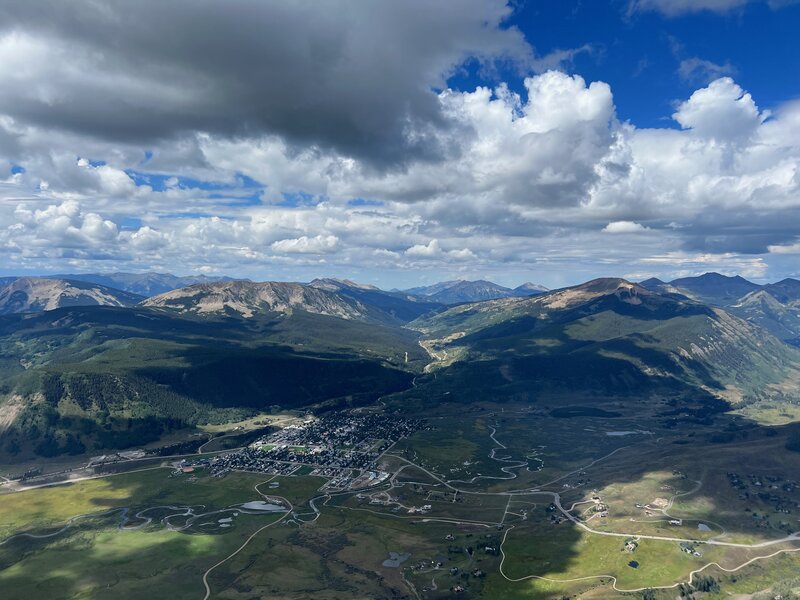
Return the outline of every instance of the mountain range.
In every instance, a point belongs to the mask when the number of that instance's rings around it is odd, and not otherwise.
[[[68,279],[56,279],[32,277],[11,278],[0,284],[0,314],[46,311],[69,306],[88,306],[92,305],[115,306],[132,306],[145,299],[142,296],[103,285]]]
[[[113,272],[104,274],[100,273],[56,275],[50,277],[57,279],[65,279],[103,285],[109,287],[118,289],[145,297],[161,294],[173,290],[197,284],[231,280],[231,277],[213,277],[204,275],[188,276],[177,276],[167,273],[148,272],[140,273]]]
[[[384,395],[412,391],[420,402],[437,403],[452,391],[461,401],[519,399],[534,402],[542,396],[560,395],[661,397],[675,404],[674,410],[701,415],[739,404],[800,398],[800,350],[785,342],[796,338],[800,283],[792,279],[762,286],[740,279],[711,274],[667,283],[652,279],[639,284],[610,277],[548,292],[530,284],[517,291],[487,282],[455,282],[395,292],[340,279],[318,279],[306,284],[236,280],[206,281],[144,297],[99,284],[52,278],[11,278],[0,282],[0,455],[17,459],[111,449],[157,441],[162,436],[208,422],[225,422],[287,407],[322,411],[369,403]],[[464,303],[472,295],[490,299]]]
[[[664,282],[654,278],[643,281],[640,285],[650,290],[663,294],[670,294],[687,298],[710,305],[724,308],[730,312],[765,329],[779,338],[800,345],[800,281],[788,278],[776,283],[758,285],[739,276],[728,277],[717,273],[707,273],[701,276],[677,279],[669,282]]]
[[[295,299],[288,303],[288,295],[281,302],[275,294],[272,299],[280,306],[303,301],[297,295],[313,295],[315,290],[338,293],[355,301],[364,300],[372,306],[379,307],[398,321],[407,321],[439,306],[507,297],[535,295],[547,289],[537,284],[527,283],[513,289],[485,281],[450,281],[426,287],[403,291],[385,291],[373,286],[335,278],[316,279],[307,284],[288,282],[267,282],[257,283],[225,277],[192,276],[180,277],[163,273],[149,273],[137,274],[121,273],[49,275],[44,277],[0,277],[0,314],[48,310],[66,305],[90,305],[129,306],[153,297],[168,296],[152,301],[176,305],[177,298],[188,293],[182,292],[169,296],[170,292],[191,288],[199,293],[216,293],[216,300],[221,301],[221,295],[229,285],[234,290],[223,303],[229,311],[257,309],[250,302],[260,303],[253,294],[239,305],[232,301],[233,296],[241,295],[254,286],[279,286],[285,292],[291,287]],[[194,309],[201,313],[212,310],[211,305],[206,302]],[[31,296],[31,302],[26,301],[18,294],[11,298],[18,289]],[[346,310],[339,306],[340,316],[353,313],[351,309]],[[271,305],[268,300],[262,307]]]
[[[474,281],[460,280],[442,282],[428,286],[417,287],[405,290],[407,294],[423,297],[432,302],[443,304],[455,304],[488,300],[511,297],[536,295],[548,291],[544,286],[528,282],[513,289],[502,286],[489,281],[481,280]]]
[[[444,366],[485,370],[483,381],[498,381],[498,375],[524,388],[542,390],[589,391],[620,394],[624,389],[636,394],[651,388],[697,388],[734,401],[760,395],[771,386],[780,387],[797,379],[799,352],[757,326],[720,309],[684,297],[661,294],[623,279],[600,279],[530,298],[510,298],[454,307],[414,321],[408,326],[420,332],[432,356]]]
[[[142,307],[171,309],[182,313],[191,313],[199,315],[222,314],[249,318],[261,313],[288,313],[295,309],[352,320],[368,320],[370,316],[370,308],[351,298],[321,288],[294,283],[270,282],[258,283],[236,280],[230,281],[198,284],[157,295],[142,301]]]

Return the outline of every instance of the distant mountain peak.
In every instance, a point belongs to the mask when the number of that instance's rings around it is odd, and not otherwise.
[[[331,291],[337,291],[343,288],[351,288],[363,290],[382,291],[380,288],[370,284],[364,284],[358,283],[349,279],[329,278],[316,278],[309,283],[310,286],[322,289],[327,289]]]
[[[724,285],[737,285],[754,289],[760,286],[738,275],[730,276],[716,272],[707,272],[698,276],[680,278],[669,282],[674,285],[678,285],[677,281],[683,284]]]
[[[646,291],[642,286],[622,278],[609,277],[607,278],[599,278],[591,280],[567,289],[577,289],[598,292],[603,292],[610,293],[620,289],[624,289],[629,290],[637,288]]]
[[[766,285],[762,288],[767,290],[771,295],[783,303],[800,303],[800,281],[791,278],[787,278],[778,282]]]
[[[695,300],[705,303],[718,306],[726,306],[735,302],[740,298],[752,291],[760,289],[759,285],[749,281],[738,275],[734,276],[726,276],[712,271],[699,276],[680,278],[670,282],[679,292]]]
[[[472,280],[461,279],[441,282],[432,285],[413,288],[403,291],[408,294],[424,297],[428,300],[444,304],[456,304],[476,302],[521,296],[529,296],[546,290],[541,286],[534,284],[524,284],[518,288],[512,289],[484,279]],[[525,288],[524,285],[530,285],[530,288]]]
[[[548,288],[542,285],[531,282],[527,282],[520,285],[513,289],[514,295],[524,297],[537,295],[545,293],[549,291]]]
[[[667,283],[660,279],[655,277],[650,278],[639,282],[639,286],[640,285],[644,287],[665,285]]]
[[[200,283],[231,280],[231,277],[217,276],[209,276],[204,274],[185,276],[177,276],[172,274],[149,271],[144,273],[117,272],[72,274],[47,276],[49,277],[73,280],[102,285],[147,297],[157,295],[172,290],[181,288]]]
[[[352,320],[366,320],[368,316],[368,309],[355,299],[345,297],[327,290],[297,283],[277,282],[254,282],[246,280],[229,281],[198,284],[151,297],[143,302],[143,306],[176,310],[181,313],[192,313],[200,315],[234,315],[249,318],[261,313],[273,312],[286,314],[294,310],[298,310]]]
[[[11,280],[0,287],[0,314],[47,311],[70,306],[91,306],[95,305],[120,307],[133,305],[144,299],[137,295],[105,286],[67,279],[61,279],[50,277],[19,277]]]

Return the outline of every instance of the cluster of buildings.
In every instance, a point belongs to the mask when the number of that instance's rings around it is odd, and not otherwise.
[[[573,489],[588,486],[592,481],[590,477],[588,477],[586,472],[580,472],[577,479],[569,480],[561,485],[565,489]]]
[[[701,557],[703,555],[697,549],[695,544],[687,542],[681,542],[680,545],[681,551],[689,555],[697,557]]]
[[[295,474],[302,468],[302,475],[318,475],[331,479],[326,486],[332,489],[344,489],[374,484],[383,475],[372,468],[378,457],[398,440],[418,430],[422,425],[422,421],[394,416],[390,417],[379,414],[357,414],[349,412],[342,412],[308,419],[299,425],[292,425],[262,437],[248,447],[236,452],[217,457],[211,463],[212,474],[220,476],[233,470],[285,475]]]
[[[546,512],[549,513],[549,521],[554,525],[558,525],[566,519],[561,512],[557,511],[557,507],[554,503],[550,503],[546,508]]]
[[[239,451],[215,457],[211,462],[210,466],[211,476],[221,477],[231,471],[244,471],[255,472],[273,475],[291,475],[301,466],[297,464],[276,461],[268,459],[263,452],[249,448],[245,448]]]
[[[592,497],[592,501],[594,502],[593,510],[595,514],[602,518],[608,517],[608,513],[609,509],[608,505],[604,503],[599,495],[595,493]]]
[[[422,425],[422,421],[394,416],[390,417],[382,414],[358,414],[351,412],[342,412],[309,419],[299,425],[292,425],[262,438],[255,444],[289,449],[296,448],[316,449],[319,453],[334,450],[346,450],[365,453],[380,453],[397,440],[418,430]]]
[[[774,513],[791,514],[792,510],[800,509],[800,501],[795,496],[800,486],[797,481],[785,479],[776,475],[769,476],[754,474],[740,475],[735,472],[728,472],[727,477],[731,486],[739,491],[739,500],[757,500],[770,505]]]

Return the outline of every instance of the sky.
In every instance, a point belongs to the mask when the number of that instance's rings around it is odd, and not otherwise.
[[[800,2],[789,0],[409,0],[402,2],[293,0],[170,0],[0,0],[0,275],[125,271],[223,275],[263,280],[305,281],[321,276],[344,277],[389,288],[403,288],[448,279],[489,279],[509,286],[531,281],[555,288],[603,276],[669,279],[715,271],[761,282],[800,276],[800,41]]]

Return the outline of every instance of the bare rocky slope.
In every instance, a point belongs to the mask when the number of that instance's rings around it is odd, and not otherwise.
[[[296,283],[276,282],[256,282],[238,280],[199,284],[175,290],[149,298],[142,302],[142,306],[172,310],[185,314],[208,315],[227,315],[248,318],[269,312],[286,314],[295,310],[359,321],[380,320],[380,315],[369,307],[357,300],[328,290]]]
[[[0,290],[0,314],[8,314],[47,311],[65,307],[98,305],[122,307],[135,305],[142,300],[141,296],[101,285],[71,280],[34,277],[21,277],[7,280]]]
[[[54,278],[66,279],[102,285],[112,288],[121,290],[148,297],[196,284],[233,280],[229,277],[213,277],[204,275],[178,276],[167,273],[150,272],[142,273],[111,272],[109,273],[86,273],[63,275],[55,275]]]

